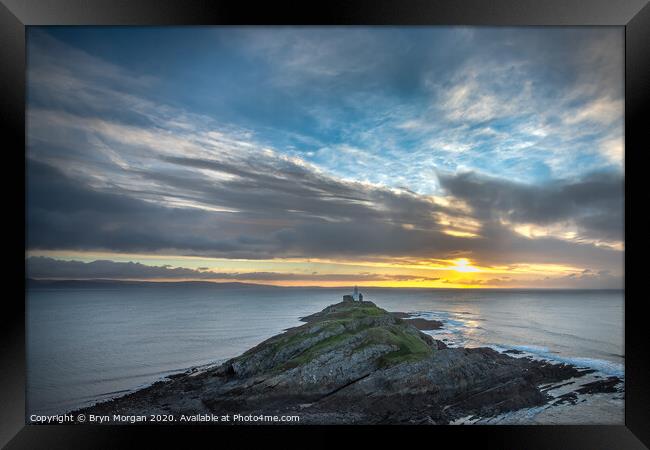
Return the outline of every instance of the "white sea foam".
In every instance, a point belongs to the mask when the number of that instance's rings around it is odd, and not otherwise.
[[[527,344],[510,344],[489,342],[485,339],[492,336],[484,336],[479,332],[485,328],[476,324],[480,321],[474,318],[467,318],[467,313],[458,313],[446,311],[419,311],[413,314],[413,317],[419,317],[431,320],[438,320],[443,322],[443,328],[436,330],[427,331],[428,334],[438,339],[444,338],[446,344],[452,347],[469,347],[486,346],[501,352],[512,350],[523,351],[523,355],[511,354],[511,356],[519,357],[530,356],[536,359],[547,360],[551,362],[569,364],[581,368],[587,368],[595,370],[606,376],[616,376],[620,378],[624,378],[624,364],[606,359],[564,354],[546,346]],[[567,339],[572,339],[571,333],[564,333]],[[525,327],[517,325],[515,328],[525,329]],[[552,333],[556,336],[560,336],[560,333]],[[545,335],[551,334],[545,331]]]
[[[547,360],[551,362],[567,364],[580,368],[587,368],[595,370],[607,376],[616,376],[620,378],[624,378],[624,365],[611,361],[600,359],[580,357],[568,357],[560,355],[551,351],[546,347],[518,345],[514,345],[508,346],[492,344],[487,346],[502,353],[511,350],[515,350],[523,352],[522,354],[511,354],[511,356],[518,357],[532,356],[533,358]]]

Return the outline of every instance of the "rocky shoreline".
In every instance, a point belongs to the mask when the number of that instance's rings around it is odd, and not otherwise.
[[[593,370],[508,355],[488,348],[451,348],[419,330],[433,330],[444,326],[441,322],[412,317],[408,314],[388,312],[367,301],[338,303],[301,319],[305,324],[288,330],[263,342],[241,355],[218,366],[179,374],[128,395],[73,412],[73,415],[171,415],[175,417],[208,414],[217,416],[238,414],[247,415],[290,415],[299,417],[299,424],[449,424],[462,417],[491,417],[503,413],[560,401],[572,402],[576,396],[569,393],[561,399],[555,399],[547,393],[550,387],[584,376]],[[575,392],[591,394],[616,390],[621,380],[613,378],[582,386]]]

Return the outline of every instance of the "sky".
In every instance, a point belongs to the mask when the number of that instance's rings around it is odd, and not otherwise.
[[[27,276],[46,279],[204,280],[286,285],[480,288],[623,288],[624,252],[624,36],[622,27],[88,27],[27,27]]]

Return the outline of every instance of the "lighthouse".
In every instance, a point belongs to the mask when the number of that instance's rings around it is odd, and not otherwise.
[[[363,301],[363,294],[359,292],[358,287],[354,285],[353,294],[351,295],[347,294],[343,296],[343,301],[346,302],[358,301],[361,302]]]

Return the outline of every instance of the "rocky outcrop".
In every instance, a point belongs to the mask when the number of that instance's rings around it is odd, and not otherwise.
[[[342,302],[302,319],[306,323],[267,340],[216,368],[201,372],[190,372],[118,399],[88,408],[84,412],[96,414],[248,414],[290,414],[300,416],[300,423],[448,423],[456,418],[469,415],[488,416],[545,403],[550,399],[538,386],[579,376],[584,373],[574,367],[512,357],[487,348],[449,348],[420,331],[412,323],[369,302]]]

